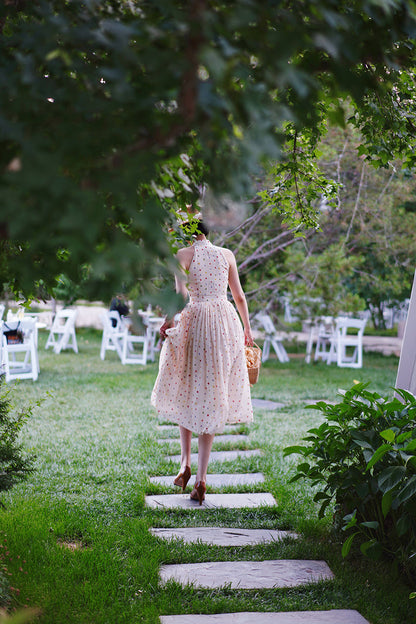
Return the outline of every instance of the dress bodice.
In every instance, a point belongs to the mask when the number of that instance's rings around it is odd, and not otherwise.
[[[207,240],[197,240],[194,244],[194,254],[189,268],[188,287],[191,299],[191,303],[207,301],[214,299],[222,299],[226,298],[228,282],[229,265],[222,251],[219,247],[213,245]]]

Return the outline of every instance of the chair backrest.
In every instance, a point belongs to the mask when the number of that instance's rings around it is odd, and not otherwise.
[[[0,327],[0,332],[2,336],[4,332],[11,330],[18,330],[22,332],[24,340],[24,342],[28,341],[34,334],[36,327],[36,319],[27,318],[22,320],[10,320],[1,322]]]
[[[123,321],[118,311],[106,311],[101,314],[101,319],[103,324],[103,328],[105,332],[110,333],[118,333],[123,331],[124,327]]]
[[[366,319],[362,319],[343,317],[338,317],[336,320],[336,331],[340,333],[340,335],[344,337],[348,335],[348,330],[350,329],[359,330],[353,333],[357,336],[362,337],[367,320]]]
[[[334,318],[331,316],[323,316],[318,319],[318,336],[324,336],[326,337],[332,335],[332,334],[334,330]]]
[[[63,326],[67,325],[70,327],[75,324],[75,322],[77,315],[77,310],[65,309],[60,309],[56,314],[53,322],[52,329]]]
[[[276,330],[272,320],[270,316],[269,315],[265,313],[260,312],[255,315],[255,319],[259,321],[263,326],[264,329],[267,334],[275,334]]]

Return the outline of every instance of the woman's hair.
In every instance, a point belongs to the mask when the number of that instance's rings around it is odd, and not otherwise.
[[[208,236],[209,232],[209,230],[206,224],[201,220],[192,221],[193,225],[196,224],[196,230],[192,233],[195,234],[202,234],[206,236]],[[186,222],[181,224],[181,227],[185,229],[191,225],[190,222]]]
[[[209,232],[209,230],[205,223],[201,220],[198,223],[196,231],[198,234],[202,234],[206,236],[208,236]]]

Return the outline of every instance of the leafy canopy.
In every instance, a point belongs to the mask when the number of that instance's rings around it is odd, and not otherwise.
[[[38,287],[50,290],[61,273],[79,281],[80,271],[89,270],[91,295],[108,297],[120,287],[144,286],[160,272],[154,258],[166,259],[170,253],[164,232],[171,208],[195,202],[200,183],[208,184],[215,196],[251,197],[256,176],[267,161],[286,162],[289,175],[305,169],[306,152],[287,159],[287,123],[291,124],[300,145],[302,135],[319,138],[325,120],[345,124],[342,99],[350,95],[353,105],[352,121],[363,130],[363,151],[383,166],[389,156],[404,152],[410,168],[414,161],[414,118],[413,107],[416,18],[414,3],[403,0],[304,0],[300,2],[252,0],[211,1],[199,0],[146,2],[102,0],[8,0],[0,6],[0,188],[1,282],[9,282],[16,292],[32,295]],[[296,197],[281,207],[299,222],[310,223],[313,218]]]

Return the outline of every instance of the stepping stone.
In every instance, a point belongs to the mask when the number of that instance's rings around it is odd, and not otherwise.
[[[250,436],[241,434],[242,435],[236,434],[227,434],[223,435],[216,435],[214,439],[214,444],[221,443],[248,442]],[[178,436],[177,438],[158,439],[158,444],[180,444],[180,440]],[[193,438],[192,441],[193,444],[197,445],[198,441],[197,438]]]
[[[160,431],[177,431],[179,434],[179,429],[177,425],[171,424],[173,425],[157,425],[157,429]]]
[[[269,400],[259,399],[253,398],[252,400],[252,404],[253,408],[270,410],[279,409],[285,407],[285,405],[281,403],[276,402]]]
[[[311,560],[267,560],[261,561],[205,562],[200,563],[167,565],[161,566],[160,573],[162,583],[172,580],[184,586],[192,583],[195,587],[208,588],[221,588],[226,586],[232,589],[253,589],[274,588],[295,587],[324,580],[332,580],[334,576],[325,561]]]
[[[160,616],[160,620],[161,624],[253,624],[254,621],[257,624],[370,624],[355,610],[332,610],[328,611],[277,612],[245,612],[224,614],[200,615],[193,614]]]
[[[268,506],[275,506],[276,502],[273,496],[268,493],[228,494],[207,494],[205,499],[200,507],[198,501],[191,500],[189,494],[174,494],[145,496],[145,505],[152,508],[161,508],[203,509],[232,508],[254,508]]]
[[[220,474],[207,474],[207,484],[212,487],[234,486],[258,484],[264,482],[264,477],[263,473],[256,472],[258,473],[242,473]],[[150,478],[150,482],[166,486],[170,486],[176,488],[173,484],[174,475],[169,475],[167,476],[155,476]]]
[[[222,451],[212,451],[210,455],[210,461],[230,461],[234,460],[238,458],[244,458],[262,455],[262,451],[258,449],[253,450],[244,450]],[[168,461],[177,462],[181,462],[181,454],[164,457]],[[191,453],[191,463],[197,463],[198,459],[198,453]]]
[[[281,541],[287,537],[298,538],[297,534],[289,531],[258,529],[245,529],[231,528],[209,527],[188,527],[186,528],[151,528],[150,532],[157,537],[167,540],[180,539],[187,543],[192,543],[201,542],[212,545],[221,546],[246,546]]]

